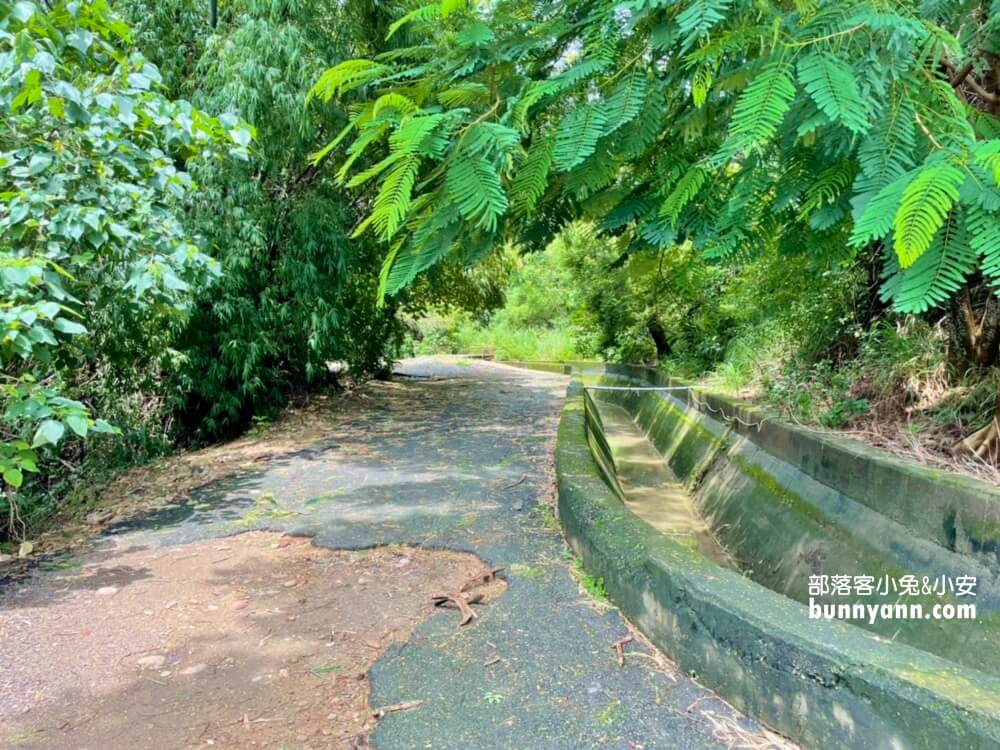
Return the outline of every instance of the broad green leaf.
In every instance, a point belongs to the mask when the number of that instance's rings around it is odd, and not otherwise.
[[[3,470],[3,478],[6,483],[16,488],[21,487],[23,482],[23,475],[21,471],[14,467],[10,467]]]
[[[36,432],[32,443],[32,447],[40,447],[46,445],[57,445],[61,440],[65,432],[65,427],[63,423],[54,419],[45,419],[39,426]]]
[[[85,417],[78,415],[70,415],[65,418],[65,423],[69,426],[72,431],[80,437],[86,437],[89,427],[89,420]]]

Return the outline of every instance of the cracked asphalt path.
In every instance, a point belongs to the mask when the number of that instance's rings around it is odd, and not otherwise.
[[[439,612],[422,623],[406,643],[392,646],[370,671],[372,707],[422,699],[420,708],[390,714],[377,725],[371,743],[381,750],[480,750],[687,749],[733,747],[734,736],[717,734],[720,722],[754,731],[757,726],[637,643],[627,647],[626,667],[620,668],[610,645],[630,633],[617,611],[595,607],[575,580],[563,540],[543,506],[552,491],[551,448],[568,379],[479,361],[420,359],[402,363],[398,382],[372,387],[368,401],[339,435],[295,454],[271,460],[256,470],[197,490],[189,503],[172,505],[150,517],[117,525],[97,543],[107,553],[135,546],[174,545],[230,535],[253,527],[312,537],[318,546],[356,550],[397,543],[474,553],[489,564],[507,568],[508,590],[479,611],[479,618],[467,627],[457,629],[454,612]]]

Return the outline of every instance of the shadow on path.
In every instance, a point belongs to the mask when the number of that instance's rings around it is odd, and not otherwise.
[[[390,714],[380,722],[371,741],[382,750],[491,750],[676,749],[729,747],[731,738],[714,735],[719,719],[755,729],[731,708],[638,645],[629,647],[625,668],[620,668],[610,645],[630,633],[617,611],[596,609],[571,576],[562,537],[548,522],[540,502],[552,494],[551,447],[567,382],[564,376],[518,370],[485,362],[455,363],[429,359],[403,363],[402,372],[413,377],[371,388],[371,396],[328,442],[268,462],[259,469],[209,486],[151,516],[119,524],[97,542],[95,555],[111,558],[121,549],[178,545],[259,528],[313,537],[316,545],[357,550],[397,542],[474,553],[490,564],[506,566],[510,587],[469,626],[457,630],[453,615],[442,613],[425,620],[406,643],[392,647],[371,671],[372,706],[422,699],[420,709]]]

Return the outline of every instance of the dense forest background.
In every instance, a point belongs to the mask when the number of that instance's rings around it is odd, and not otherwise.
[[[886,447],[987,474],[998,461],[1000,320],[1000,4],[995,1],[821,2],[505,0],[494,4],[302,0],[0,2],[0,284],[3,300],[0,539],[22,539],[53,512],[122,467],[242,433],[298,396],[386,375],[400,355],[448,351],[521,359],[599,358],[655,364],[674,374],[771,403],[788,417],[821,427],[849,430]]]

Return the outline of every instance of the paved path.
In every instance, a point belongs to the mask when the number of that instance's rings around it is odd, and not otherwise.
[[[456,629],[454,615],[443,613],[427,619],[404,646],[390,648],[371,673],[373,706],[423,699],[420,709],[391,714],[380,723],[372,740],[379,750],[495,750],[676,749],[728,747],[726,739],[713,736],[713,720],[744,721],[730,708],[679,673],[658,669],[653,658],[635,655],[620,669],[608,645],[629,633],[616,611],[596,609],[573,578],[563,540],[538,503],[551,491],[551,448],[567,378],[480,362],[419,360],[403,363],[401,382],[371,388],[370,405],[336,441],[269,462],[259,470],[201,490],[194,503],[172,508],[140,523],[119,525],[102,543],[107,551],[137,544],[170,545],[235,533],[244,524],[313,536],[317,545],[357,549],[400,542],[472,552],[493,564],[507,566],[509,589],[480,611],[479,619],[466,628]],[[264,493],[272,494],[280,511],[259,511]]]

